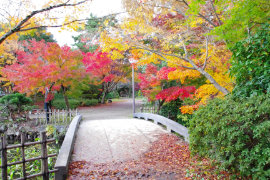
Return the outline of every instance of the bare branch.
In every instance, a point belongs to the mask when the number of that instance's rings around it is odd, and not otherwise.
[[[213,0],[210,0],[211,5],[215,15],[218,21],[219,25],[219,27],[222,23],[216,12],[216,9],[212,1]]]
[[[198,13],[198,16],[204,19],[213,26],[216,27],[217,27],[212,21],[200,13]],[[184,0],[177,0],[175,1],[182,2],[186,5],[186,6],[190,8],[188,3]]]
[[[172,54],[168,54],[154,50],[152,50],[148,48],[142,47],[133,46],[133,49],[142,49],[153,53],[158,55],[168,62],[168,60],[164,55],[176,57],[183,60],[187,62],[186,60],[179,56]],[[182,65],[176,64],[176,65],[187,69],[196,70],[195,68]]]
[[[204,63],[202,69],[204,70],[206,66],[207,62],[207,60],[211,57],[208,57],[208,36],[206,36],[206,54]]]
[[[164,6],[160,5],[154,5],[154,6],[150,4],[146,3],[142,3],[144,2],[140,3],[148,6],[159,7],[160,8],[171,9],[171,7]],[[182,15],[186,17],[185,13],[178,9],[173,9],[173,10]]]
[[[0,43],[1,45],[4,41],[6,39],[13,34],[17,32],[21,31],[21,27],[29,20],[37,14],[48,11],[50,11],[50,10],[62,7],[66,7],[75,6],[82,4],[90,0],[82,0],[84,1],[80,1],[76,3],[71,4],[63,3],[45,8],[39,10],[33,11],[27,16],[22,20],[12,29],[3,35],[0,39]]]

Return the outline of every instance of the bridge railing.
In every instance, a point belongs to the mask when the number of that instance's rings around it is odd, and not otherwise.
[[[189,142],[189,138],[188,129],[184,126],[174,121],[162,116],[156,114],[146,113],[134,113],[133,116],[134,118],[138,118],[148,120],[152,120],[155,124],[159,124],[167,127],[165,128],[170,132],[175,132],[184,137],[185,141],[188,142]]]
[[[72,121],[70,124],[66,134],[63,142],[56,160],[55,169],[57,169],[57,171],[55,174],[55,179],[58,180],[65,180],[67,176],[68,172],[68,166],[71,159],[72,152],[74,147],[74,144],[78,128],[81,121],[82,117],[81,115],[77,115]]]

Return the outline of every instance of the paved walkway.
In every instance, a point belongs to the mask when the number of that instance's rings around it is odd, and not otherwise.
[[[99,163],[116,162],[138,158],[142,154],[147,151],[153,141],[157,140],[158,135],[168,133],[159,126],[147,121],[132,118],[132,101],[128,99],[120,102],[115,102],[103,106],[87,109],[81,109],[80,112],[83,116],[83,120],[80,125],[78,131],[73,154],[72,161],[85,161],[97,164]]]

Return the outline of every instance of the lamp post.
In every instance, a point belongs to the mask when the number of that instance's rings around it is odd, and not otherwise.
[[[138,61],[134,59],[129,59],[130,64],[131,62],[132,68],[132,93],[133,105],[132,103],[133,115],[135,112],[135,89],[134,74],[134,63],[135,63]]]

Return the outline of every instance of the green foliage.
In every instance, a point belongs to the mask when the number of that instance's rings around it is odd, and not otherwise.
[[[86,106],[94,106],[98,104],[98,99],[84,99],[83,98],[82,103],[81,105]]]
[[[81,96],[81,97],[85,99],[99,99],[100,94],[101,96],[101,90],[100,92],[101,86],[102,85],[98,85],[88,84],[87,88],[85,90],[84,88]]]
[[[66,104],[64,99],[54,99],[52,103],[52,106],[57,109],[66,109]],[[81,101],[77,99],[68,99],[69,103],[71,109],[74,109],[78,107],[79,105],[80,107]]]
[[[113,92],[109,92],[106,96],[106,99],[110,99],[119,98],[120,97],[118,92],[116,91],[111,91]]]
[[[251,31],[256,31],[260,24],[267,22],[269,22],[270,8],[268,0],[249,0],[237,1],[223,0],[221,1],[217,1],[216,5],[218,13],[223,12],[224,21],[222,25],[215,28],[212,33],[218,36],[220,40],[225,40],[228,46],[230,47],[240,40],[245,39]],[[230,8],[224,11],[225,8],[228,8],[228,4]]]
[[[255,96],[262,93],[269,93],[270,91],[270,41],[269,24],[265,24],[267,25],[262,26],[262,29],[252,36],[246,39],[235,44],[236,45],[232,48],[233,54],[232,64],[230,72],[235,77],[236,83],[235,90],[234,88],[233,92],[236,97],[244,97]]]
[[[116,21],[115,17],[111,16],[110,19],[106,18],[99,18],[90,14],[90,17],[86,24],[84,29],[79,29],[79,33],[80,32],[82,33],[78,36],[73,36],[75,43],[74,45],[82,51],[86,53],[87,52],[93,52],[100,46],[93,44],[91,44],[91,41],[97,39],[99,35],[100,32],[105,28],[107,28],[103,25],[106,20],[108,20],[108,25],[110,26],[114,26],[116,22]]]
[[[223,100],[221,99],[216,99],[212,100],[205,106],[201,107],[195,112],[190,124],[189,133],[190,131],[190,146],[192,154],[198,154],[205,157],[209,157],[222,163],[222,167],[236,172],[240,172],[240,175],[244,177],[251,176],[255,179],[270,179],[270,98],[270,94],[263,94],[259,96],[247,98],[242,100],[236,100],[230,96]]]
[[[186,125],[186,122],[182,121],[182,117],[179,115],[182,115],[180,110],[179,109],[180,106],[181,108],[182,102],[181,100],[174,100],[176,101],[172,101],[165,104],[161,107],[160,111],[160,115],[161,115],[170,119],[174,120],[183,125]],[[178,118],[179,117],[181,118]]]
[[[26,112],[27,112],[32,109],[31,102],[32,104],[32,100],[24,95],[19,93],[14,93],[16,94],[12,94],[6,95],[1,98],[0,99],[1,111],[4,112],[3,115],[8,117],[10,114],[12,119],[13,120],[15,121],[18,116],[20,116],[19,119],[22,115],[23,112],[24,117],[26,116]]]
[[[47,32],[43,30],[47,30],[44,28],[40,28],[42,29],[38,29],[35,31],[29,31],[32,32],[24,35],[20,35],[18,40],[20,41],[29,40],[35,39],[37,41],[45,40],[43,41],[48,42],[57,42],[53,39],[53,35],[49,33],[45,33]]]
[[[10,166],[7,168],[8,174],[8,179],[16,179],[22,177],[23,177],[22,170],[22,164],[18,164],[16,165]],[[37,174],[41,172],[41,160],[34,160],[36,161],[27,162],[26,165],[26,173],[29,175]],[[30,146],[25,148],[25,159],[29,159],[42,156],[41,155],[41,150],[40,145],[33,145],[35,146]],[[18,161],[22,161],[22,155],[21,148],[17,148],[15,149],[11,149],[7,151],[8,159],[8,163],[10,163]],[[48,147],[48,153],[51,154],[57,153],[57,149],[54,144],[49,144]],[[49,170],[53,170],[54,169],[55,161],[55,157],[53,158],[48,158],[48,164]],[[50,179],[53,179],[53,174],[50,174]],[[1,163],[1,157],[0,159],[0,165]],[[1,168],[0,171],[1,173]]]

